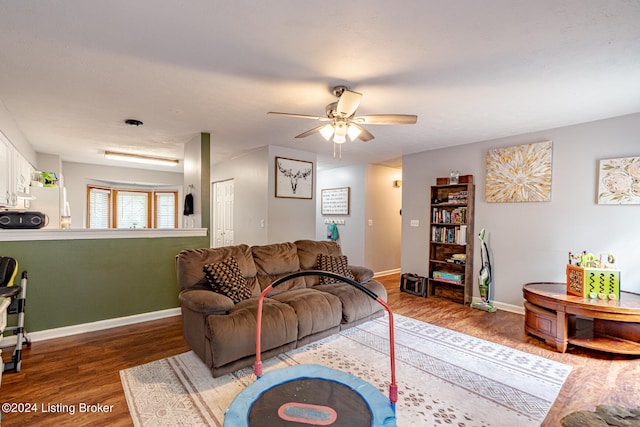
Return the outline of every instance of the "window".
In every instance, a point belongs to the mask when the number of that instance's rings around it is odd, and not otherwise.
[[[177,206],[178,200],[176,191],[152,191],[132,189],[115,189],[100,187],[88,186],[87,228],[177,228],[178,224]]]
[[[155,195],[154,207],[155,215],[155,228],[177,228],[177,194],[174,192],[156,192]]]
[[[106,188],[88,187],[88,203],[87,216],[88,228],[101,229],[110,228],[111,190]]]
[[[151,228],[151,209],[150,202],[151,192],[139,191],[134,191],[114,190],[115,205],[114,214],[114,228]]]

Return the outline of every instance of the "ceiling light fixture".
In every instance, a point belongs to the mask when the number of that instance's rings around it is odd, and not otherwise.
[[[332,136],[333,136],[334,132],[334,130],[333,125],[329,124],[327,124],[319,130],[319,131],[325,140],[329,141]]]
[[[176,166],[179,164],[179,160],[175,159],[158,157],[141,155],[125,153],[110,151],[105,151],[105,158],[114,160],[118,160],[141,163],[150,164],[170,166]]]
[[[135,119],[127,119],[124,121],[128,126],[133,127],[139,127],[143,125],[143,122],[139,120]]]
[[[344,121],[336,121],[320,128],[319,131],[325,140],[330,141],[333,136],[333,142],[339,144],[346,142],[346,137],[348,136],[350,141],[353,141],[357,139],[361,132],[360,128],[351,124],[348,124]]]
[[[334,144],[334,158],[335,156],[335,144],[342,144],[346,142],[348,137],[350,141],[354,141],[358,138],[362,131],[361,127],[350,124],[343,120],[334,120],[331,124],[327,124],[319,129],[319,133],[323,136],[324,139],[328,141],[332,140]],[[341,157],[341,146],[340,148],[340,159]]]

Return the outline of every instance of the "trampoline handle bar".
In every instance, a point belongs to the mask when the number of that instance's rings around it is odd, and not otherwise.
[[[339,275],[335,273],[321,270],[307,270],[288,274],[276,280],[270,285],[262,291],[258,299],[258,304],[256,318],[256,361],[254,365],[254,372],[257,378],[262,377],[261,344],[261,332],[263,301],[265,296],[280,284],[295,278],[305,276],[325,276],[339,280],[355,287],[383,306],[389,316],[389,334],[391,378],[391,383],[389,389],[389,398],[394,409],[398,398],[398,388],[396,383],[395,368],[394,329],[393,320],[393,314],[387,303],[380,298],[372,291],[361,284],[349,278]]]

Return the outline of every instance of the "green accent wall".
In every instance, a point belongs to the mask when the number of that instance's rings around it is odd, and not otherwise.
[[[178,290],[175,266],[175,257],[182,248],[209,247],[209,236],[196,237],[144,238],[0,242],[0,254],[18,259],[20,272],[16,280],[25,269],[28,273],[27,299],[25,319],[27,332],[34,332],[178,307]]]
[[[211,223],[211,202],[210,198],[211,188],[211,181],[210,177],[211,173],[210,168],[211,161],[210,160],[211,155],[210,134],[208,133],[201,133],[201,196],[202,200],[201,205],[201,227],[205,228],[209,228]]]

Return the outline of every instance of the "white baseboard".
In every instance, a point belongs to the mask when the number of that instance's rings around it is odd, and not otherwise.
[[[493,301],[492,303],[495,308],[505,311],[523,315],[525,314],[524,307],[511,304],[502,303],[497,301]],[[473,301],[474,302],[482,302],[481,298],[475,297],[474,296]]]
[[[27,335],[32,342],[41,341],[69,336],[83,333],[97,331],[122,326],[170,317],[180,315],[181,313],[180,308],[174,308],[122,317],[75,325],[64,327],[32,332],[27,331]],[[1,347],[9,347],[16,344],[16,335],[5,337],[1,342]]]
[[[383,276],[387,275],[396,274],[401,272],[401,269],[399,268],[395,269],[393,269],[384,271],[376,272],[374,274],[374,278],[379,276]]]

